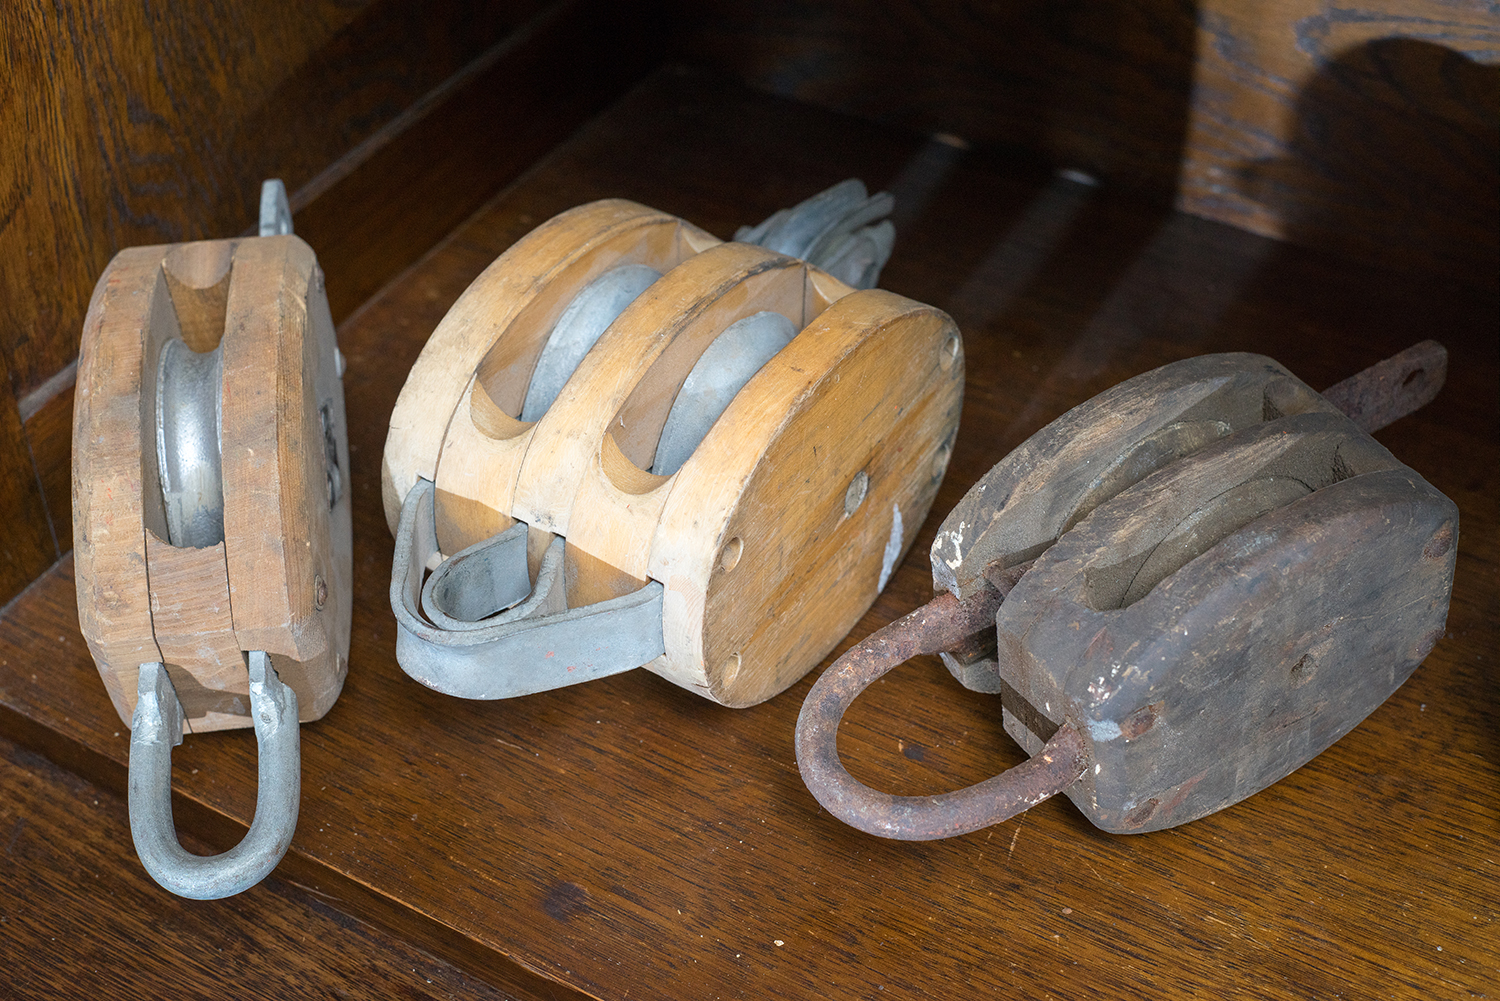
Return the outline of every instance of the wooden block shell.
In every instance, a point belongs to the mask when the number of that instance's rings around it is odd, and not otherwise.
[[[455,428],[454,449],[470,457],[472,487],[463,488],[461,478],[446,477],[461,501],[446,508],[451,512],[463,507],[462,499],[491,498],[508,489],[526,442],[518,441],[529,429],[517,419],[533,366],[557,319],[576,293],[605,270],[628,263],[647,264],[662,272],[719,240],[671,216],[625,200],[613,199],[586,204],[552,218],[512,246],[472,283],[438,325],[411,371],[394,408],[382,462],[382,493],[389,527],[395,531],[403,499],[419,477],[436,481],[438,459],[451,421]],[[507,526],[467,528],[460,522],[440,532],[456,550],[455,531],[477,541]],[[464,420],[452,421],[461,403],[467,410]],[[475,427],[486,427],[490,433],[481,437],[469,433]],[[513,445],[492,445],[483,438]]]
[[[1455,559],[1459,515],[1454,504],[1341,415],[1310,413],[1244,429],[1141,481],[1098,507],[1038,558],[996,613],[1005,728],[1032,755],[1064,720],[1079,730],[1089,748],[1090,766],[1066,794],[1099,828],[1118,833],[1144,832],[1182,824],[1232,804],[1287,775],[1352,729],[1403,683],[1443,633]]]
[[[131,721],[139,663],[165,662],[193,732],[251,726],[243,650],[267,650],[282,680],[296,689],[303,721],[323,716],[338,695],[347,668],[352,562],[346,427],[333,327],[315,255],[299,238],[289,236],[132,248],[116,256],[99,281],[85,323],[76,391],[73,453],[75,558],[80,624],[121,720]],[[219,545],[196,550],[169,545],[159,483],[155,442],[156,365],[161,345],[177,336],[199,352],[223,343],[222,436],[225,538]],[[329,442],[345,487],[330,508]]]
[[[964,369],[961,337],[946,313],[877,288],[852,293],[834,302],[746,385],[680,472],[656,530],[647,570],[666,587],[663,616],[667,656],[649,668],[728,706],[751,706],[784,690],[817,664],[853,626],[878,595],[883,570],[899,564],[930,509],[947,466],[960,415]],[[851,483],[862,473],[863,497],[850,511]]]
[[[985,474],[945,518],[934,539],[930,553],[934,584],[966,599],[983,586],[985,569],[994,565],[1013,567],[1037,556],[1096,507],[1148,475],[1236,431],[1288,415],[1310,412],[1340,413],[1330,403],[1272,359],[1254,354],[1226,353],[1186,359],[1134,377],[1078,405],[1027,439]],[[940,655],[955,678],[973,691],[1000,692],[992,634],[987,629],[960,649]]]
[[[144,429],[151,427],[149,395],[141,390],[146,332],[155,328],[175,329],[178,324],[167,295],[161,269],[166,247],[138,247],[118,253],[97,283],[85,321],[75,391],[73,438],[73,511],[76,585],[81,628],[115,708],[127,724],[133,712],[139,664],[163,659],[152,629],[151,598],[148,585],[143,483],[155,477],[155,450],[142,448]]]
[[[1236,430],[1285,416],[1311,411],[1340,412],[1273,359],[1254,354],[1226,353],[1187,359],[1129,379],[1075,407],[1026,440],[987,472],[944,519],[930,552],[935,584],[965,599],[983,586],[984,568],[998,560],[1010,567],[1035,557],[1096,506],[1152,472]]]
[[[398,493],[418,476],[435,476],[438,535],[445,554],[479,542],[521,519],[539,535],[566,537],[570,608],[634,590],[650,579],[662,582],[665,653],[647,668],[725,705],[750,706],[784,690],[824,657],[875,599],[883,574],[915,537],[945,471],[960,411],[964,370],[961,338],[947,315],[888,292],[855,290],[802,262],[748,244],[719,244],[672,218],[623,202],[602,202],[566,213],[518,243],[485,272],[438,328],[404,389],[387,443],[387,485]],[[799,333],[748,382],[681,468],[668,477],[649,472],[667,414],[690,369],[718,334],[737,321],[763,311],[781,312]],[[613,321],[538,422],[524,424],[517,417],[535,359],[570,297],[609,266],[646,262],[665,273]],[[432,455],[436,432],[416,399],[452,404],[439,455]]]

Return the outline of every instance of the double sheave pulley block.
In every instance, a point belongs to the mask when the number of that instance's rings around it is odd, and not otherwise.
[[[912,840],[940,839],[1000,822],[1060,791],[1104,831],[1138,834],[1183,824],[1233,804],[1294,771],[1353,728],[1403,683],[1443,634],[1456,556],[1458,508],[1368,434],[1428,402],[1443,384],[1447,352],[1426,341],[1320,394],[1268,357],[1231,353],[1184,360],[1131,379],[1062,415],[993,467],[945,519],[931,547],[935,600],[849,649],[812,687],[798,722],[796,744],[802,775],[816,798],[838,818],[873,835]],[[841,766],[836,747],[837,722],[858,692],[907,657],[957,649],[943,659],[966,687],[999,694],[1004,728],[1031,756],[1025,763],[962,791],[936,796],[897,797],[865,787]]]
[[[472,700],[512,698],[642,667],[726,707],[752,707],[793,685],[835,648],[886,585],[927,516],[952,454],[964,389],[964,346],[953,320],[937,309],[873,287],[894,243],[890,198],[848,180],[723,242],[682,219],[626,200],[600,200],[560,214],[518,241],[474,281],[431,335],[395,404],[380,471],[385,512],[396,541],[390,593],[401,669],[431,689]],[[810,790],[837,818],[876,835],[923,840],[978,829],[1063,791],[1102,829],[1138,833],[1182,823],[1234,803],[1309,761],[1398,688],[1442,634],[1455,559],[1457,508],[1368,435],[1437,394],[1446,355],[1428,341],[1319,395],[1267,357],[1239,354],[1188,359],[1128,381],[1063,415],[998,463],[946,518],[931,549],[936,600],[854,646],[812,686],[796,730],[797,756]],[[75,561],[81,626],[118,713],[131,725],[130,818],[141,862],[164,887],[188,897],[221,897],[253,885],[276,865],[293,837],[300,793],[299,724],[328,712],[347,673],[352,591],[348,456],[339,353],[316,258],[294,235],[280,182],[266,182],[259,237],[123,250],[101,277],[86,319],[76,388],[74,454]],[[1031,760],[969,790],[932,797],[892,797],[857,783],[837,759],[837,722],[857,693],[904,658],[937,651],[962,685],[997,694],[1005,726]],[[254,726],[260,751],[256,816],[243,842],[222,856],[197,857],[177,845],[170,809],[170,751],[186,732]]]
[[[721,241],[678,218],[622,199],[594,202],[556,216],[507,250],[462,295],[423,349],[394,408],[382,466],[385,509],[397,539],[390,601],[399,622],[397,658],[406,673],[438,691],[472,699],[496,699],[556,688],[641,666],[728,707],[752,706],[784,690],[822,660],[872,603],[928,513],[946,467],[959,417],[964,367],[959,331],[944,313],[887,291],[857,288],[803,258],[824,261],[853,281],[871,284],[889,246],[889,224],[868,224],[889,209],[888,195],[867,199],[859,182],[848,182],[742,235],[769,245]]]

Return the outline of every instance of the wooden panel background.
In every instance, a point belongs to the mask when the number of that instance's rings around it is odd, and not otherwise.
[[[752,5],[723,0],[677,4],[681,57],[728,71],[768,91],[920,133],[947,133],[975,145],[992,145],[1095,175],[1162,198],[1171,197],[1183,150],[1195,52],[1194,7],[1190,0],[1070,0],[1025,0],[1002,4],[972,4],[955,0],[870,4],[855,0],[774,0]]]
[[[0,197],[5,222],[0,291],[10,305],[0,323],[0,345],[10,362],[16,394],[23,399],[75,358],[77,336],[94,282],[117,249],[135,245],[221,237],[242,232],[255,221],[261,179],[280,175],[292,192],[537,11],[542,0],[448,0],[430,5],[398,0],[352,3],[333,0],[304,4],[227,4],[214,7],[92,2],[62,5],[23,0],[6,6],[6,73],[11,94],[0,115],[8,171]]]
[[[753,5],[704,0],[677,4],[681,56],[726,70],[774,93],[923,133],[945,133],[1082,172],[1153,198],[1172,199],[1185,211],[1271,236],[1390,266],[1449,273],[1488,287],[1496,283],[1500,222],[1500,66],[1500,13],[1483,0],[1362,0],[1349,6],[1326,0],[1082,0],[978,5],[950,0],[871,5],[854,0],[775,0]]]
[[[1347,6],[1324,0],[1210,0],[1200,11],[1194,92],[1179,202],[1185,210],[1254,232],[1392,267],[1449,274],[1492,289],[1500,278],[1500,23],[1500,7],[1477,0],[1366,0]]]
[[[32,461],[14,395],[0,388],[0,523],[5,526],[0,535],[0,607],[56,560],[58,550],[50,528],[37,477],[32,474]],[[0,375],[8,379],[9,371],[4,357],[0,354]]]

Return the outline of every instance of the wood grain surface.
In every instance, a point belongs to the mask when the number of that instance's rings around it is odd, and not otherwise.
[[[381,457],[383,501],[389,528],[394,532],[404,498],[419,477],[434,481],[443,494],[439,539],[451,554],[508,527],[516,473],[533,430],[519,421],[527,385],[510,374],[524,370],[527,382],[548,333],[576,292],[616,262],[645,263],[663,271],[691,252],[678,238],[683,225],[672,217],[632,203],[612,200],[579,207],[544,222],[485,269],[427,338],[389,417],[389,431]],[[445,429],[454,439],[449,454],[465,454],[466,462],[438,474]]]
[[[164,894],[139,865],[132,849],[125,800],[85,781],[7,740],[0,739],[0,787],[7,793],[0,809],[0,839],[5,843],[0,882],[0,956],[8,973],[0,993],[10,1000],[75,997],[307,999],[313,997],[501,1000],[505,995],[383,931],[341,913],[297,886],[274,878],[228,901],[191,902]],[[101,901],[107,901],[112,918],[101,921]],[[202,852],[206,846],[187,838],[188,847]]]
[[[44,504],[42,485],[35,471],[15,397],[0,385],[0,520],[6,527],[0,542],[0,606],[21,591],[57,558],[58,548]],[[9,371],[5,358],[0,355],[0,377],[8,377]]]
[[[1395,267],[1449,274],[1489,289],[1500,279],[1500,17],[1492,3],[1436,0],[1366,0],[1344,5],[1322,0],[1208,0],[1199,8],[1194,85],[1178,203],[1189,211],[1256,232]]]
[[[280,176],[292,192],[541,9],[543,0],[498,3],[446,0],[434,5],[392,0],[312,3],[285,8],[232,2],[209,11],[93,3],[62,7],[26,0],[5,8],[5,66],[11,96],[0,119],[6,150],[3,293],[14,304],[0,323],[0,347],[11,361],[18,396],[26,396],[73,359],[90,289],[110,258],[126,246],[229,237],[255,223],[261,179]],[[58,294],[44,297],[28,293],[44,283]]]
[[[656,206],[722,235],[849,175],[886,187],[933,152],[919,139],[690,73],[664,73],[629,95],[494,200],[343,325],[355,523],[355,606],[349,682],[330,714],[302,730],[303,799],[297,836],[280,869],[328,906],[371,919],[518,998],[1173,998],[1494,997],[1499,980],[1500,690],[1492,664],[1500,619],[1500,367],[1496,295],[1461,283],[1359,266],[1073,182],[982,151],[957,152],[906,208],[885,287],[950,312],[965,334],[967,385],[960,433],[933,514],[943,515],[984,471],[1047,421],[1123,378],[1198,352],[1247,349],[1270,355],[1317,389],[1428,336],[1450,349],[1449,385],[1429,407],[1376,437],[1459,505],[1463,524],[1448,632],[1406,685],[1329,751],[1276,785],[1223,812],[1173,830],[1128,837],[1097,832],[1067,802],[1055,799],[1000,827],[932,844],[875,841],[822,814],[801,783],[791,747],[794,721],[812,678],[753,710],[725,710],[642,671],[506,703],[464,703],[422,688],[398,670],[387,593],[392,547],[380,499],[379,460],[388,415],[410,364],[448,307],[495,256],[545,218],[581,202],[614,195]],[[70,561],[61,562],[0,617],[0,730],[110,790],[123,786],[127,741],[75,627]],[[963,690],[934,659],[921,659],[877,682],[845,718],[842,753],[857,778],[911,795],[964,786],[1022,759],[1003,731],[997,699]],[[175,753],[178,826],[220,849],[242,836],[254,806],[254,737],[241,732],[190,736]],[[933,517],[849,643],[931,596],[926,550],[939,519]],[[115,927],[138,907],[93,895],[95,923]],[[0,877],[14,900],[27,870],[12,865]],[[27,950],[19,961],[45,979],[44,955]]]
[[[681,58],[730,72],[769,91],[921,134],[946,133],[971,143],[1003,147],[1170,200],[1183,153],[1195,55],[1195,4],[1188,0],[1135,0],[1108,2],[974,4],[945,0],[882,4],[876,10],[857,0],[833,0],[811,4],[780,0],[750,6],[712,0],[673,4],[679,19],[677,41]]]
[[[20,488],[36,496],[36,508],[13,507],[14,502],[6,501],[5,523],[14,526],[18,536],[24,531],[37,539],[39,572],[65,551],[72,536],[71,487],[71,431],[73,419],[73,387],[77,361],[60,372],[56,382],[62,390],[40,402],[35,411],[24,416],[16,431],[16,446],[0,457],[0,470],[4,470],[14,489]],[[17,593],[30,579],[24,577],[13,587],[0,588],[0,598]],[[47,548],[48,539],[58,539],[56,545]],[[26,402],[37,403],[39,398],[35,394]],[[11,403],[0,403],[0,407],[15,406]]]

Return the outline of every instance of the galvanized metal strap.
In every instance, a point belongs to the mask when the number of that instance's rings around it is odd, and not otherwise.
[[[1446,380],[1447,352],[1437,341],[1424,340],[1324,390],[1322,395],[1346,414],[1363,432],[1372,433],[1423,407],[1437,396]]]
[[[285,186],[281,179],[265,179],[261,187],[257,235],[261,237],[292,234],[293,230],[292,215]]]
[[[894,198],[884,191],[870,197],[862,181],[852,178],[835,185],[790,208],[780,210],[757,225],[740,227],[733,236],[736,241],[758,245],[777,252],[808,261],[858,289],[874,288],[893,248],[896,228],[886,217],[894,210]]]
[[[867,787],[847,772],[837,754],[837,730],[843,715],[855,698],[880,677],[912,656],[948,649],[979,630],[991,627],[1003,593],[987,586],[965,602],[946,593],[867,637],[840,657],[814,684],[799,715],[795,740],[797,759],[805,784],[821,805],[843,822],[872,835],[902,840],[934,840],[966,833],[1003,821],[1066,789],[1084,773],[1087,752],[1081,736],[1071,725],[1063,725],[1033,758],[996,776],[958,791],[932,796],[896,796]]]
[[[171,749],[183,740],[183,712],[174,688],[162,663],[141,664],[136,708],[133,715],[128,777],[128,802],[132,836],[143,866],[162,887],[178,895],[194,899],[217,899],[236,894],[258,883],[277,865],[289,847],[298,819],[300,795],[300,739],[296,692],[281,683],[264,652],[254,650],[248,654],[249,691],[258,751],[258,781],[256,809],[249,832],[235,848],[216,856],[196,856],[182,849],[175,834],[171,800]]]
[[[419,479],[405,500],[397,535],[390,599],[398,624],[397,661],[408,676],[438,691],[463,698],[487,700],[513,697],[554,689],[626,671],[652,661],[665,651],[661,620],[663,586],[653,581],[631,594],[574,609],[566,608],[563,575],[563,539],[554,539],[543,558],[536,585],[522,602],[487,616],[486,604],[500,605],[517,573],[526,580],[524,524],[453,556],[423,588],[423,570],[437,551],[432,482]]]

